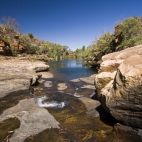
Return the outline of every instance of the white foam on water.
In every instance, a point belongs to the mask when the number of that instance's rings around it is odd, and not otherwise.
[[[58,103],[57,101],[45,102],[43,103],[44,100],[48,98],[45,96],[44,97],[38,98],[37,97],[36,103],[38,106],[48,108],[56,107],[59,108],[63,108],[65,106],[65,102]]]

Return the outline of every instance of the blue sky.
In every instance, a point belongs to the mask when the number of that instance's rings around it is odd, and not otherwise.
[[[20,25],[21,25],[21,29],[22,33],[33,33],[37,37],[46,41],[57,43],[64,45],[69,46],[70,49],[74,50],[77,48],[82,48],[82,45],[89,46],[95,38],[101,36],[103,30],[112,32],[115,25],[122,20],[132,16],[138,16],[138,17],[142,16],[142,0],[0,0],[0,6],[1,4],[0,13],[0,18],[4,17],[8,17],[15,18]]]

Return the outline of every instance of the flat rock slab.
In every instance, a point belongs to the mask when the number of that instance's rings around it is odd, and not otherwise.
[[[20,128],[16,129],[14,133],[10,139],[10,142],[24,142],[25,139],[30,136],[33,135],[37,134],[41,132],[46,129],[55,128],[59,128],[59,124],[51,114],[44,108],[43,108],[36,106],[34,99],[23,99],[25,100],[21,100],[17,105],[6,110],[0,116],[0,122],[1,122],[9,118],[17,117],[20,121],[21,125],[20,124]]]
[[[58,88],[56,88],[60,91],[67,89],[67,87],[65,83],[58,83]]]
[[[82,102],[83,102],[87,109],[86,114],[87,114],[94,117],[99,117],[99,113],[96,109],[99,105],[100,107],[100,102],[95,100],[90,99],[90,98],[83,97],[78,99]]]
[[[21,58],[15,57],[17,58],[11,58],[8,60],[0,60],[0,98],[4,97],[5,96],[9,93],[15,91],[28,89],[31,84],[33,85],[39,79],[41,75],[37,74],[36,73],[36,72],[48,70],[49,68],[49,66],[47,65],[45,65],[45,63],[40,61],[36,61],[22,60]]]

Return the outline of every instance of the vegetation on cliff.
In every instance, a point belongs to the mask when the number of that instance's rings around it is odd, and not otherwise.
[[[16,20],[14,18],[10,18],[10,17],[8,18],[3,18],[1,19],[0,28],[0,54],[7,55],[11,55],[16,56],[19,54],[24,53],[24,55],[29,54],[44,55],[44,57],[55,59],[64,59],[72,57],[73,55],[71,50],[69,50],[68,46],[63,46],[59,44],[48,42],[50,41],[44,41],[36,37],[31,33],[23,34],[21,34],[20,24],[18,24]]]
[[[118,51],[131,47],[142,44],[142,18],[132,17],[123,21],[119,24],[115,26],[115,30],[114,33],[106,32],[104,32],[102,36],[98,39],[94,41],[92,45],[86,50],[89,50],[89,55],[88,53],[87,61],[90,66],[98,66],[100,63],[101,57],[106,54]]]

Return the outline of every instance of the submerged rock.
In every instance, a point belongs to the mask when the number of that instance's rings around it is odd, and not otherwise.
[[[115,131],[119,139],[122,141],[135,142],[133,141],[140,142],[142,141],[142,130],[140,129],[136,129],[135,127],[135,129],[131,127],[127,126],[117,123],[114,127],[114,131]]]
[[[105,63],[108,60],[116,60],[117,64],[117,60],[121,60],[120,64],[115,75],[114,79],[110,76],[108,72],[106,74],[104,71],[105,77],[106,78],[100,77],[102,73],[98,74],[96,77],[96,84],[100,100],[102,105],[107,112],[108,112],[116,119],[120,122],[127,125],[135,127],[142,128],[142,45],[139,46],[133,47],[122,51],[106,55],[102,58]],[[103,71],[104,67],[102,66],[101,70]],[[110,67],[110,73],[112,69],[112,65],[111,68]],[[114,70],[116,70],[116,66],[114,66]]]
[[[55,128],[59,128],[59,124],[51,114],[44,108],[43,108],[36,106],[34,99],[26,99],[22,100],[15,106],[4,111],[0,117],[0,122],[1,122],[9,118],[17,117],[20,121],[21,125],[20,124],[20,128],[16,129],[13,135],[11,136],[10,141],[11,142],[22,142],[28,137],[32,135],[38,134],[39,133],[46,129]]]

